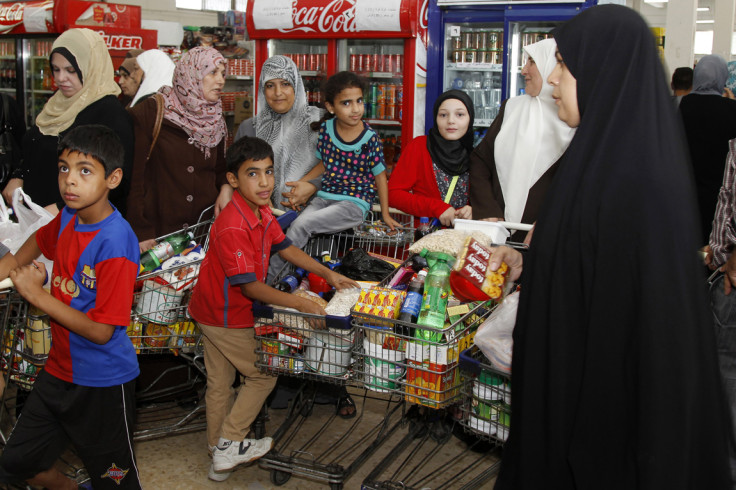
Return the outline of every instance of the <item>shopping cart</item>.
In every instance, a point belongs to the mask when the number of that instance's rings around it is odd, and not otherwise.
[[[189,315],[187,310],[192,289],[197,279],[200,265],[209,246],[209,231],[214,220],[211,216],[215,207],[210,207],[202,213],[197,223],[174,233],[190,232],[201,250],[196,249],[187,256],[190,260],[175,260],[174,264],[159,270],[140,275],[137,281],[130,321],[127,332],[142,363],[172,356],[182,360],[165,368],[142,387],[139,381],[136,399],[138,405],[136,429],[134,433],[134,440],[145,440],[206,429],[204,397],[203,392],[206,382],[202,336],[197,324]],[[158,238],[158,242],[164,241],[172,233]]]
[[[342,488],[344,481],[368,459],[401,422],[404,405],[402,396],[383,396],[377,398],[365,389],[354,391],[353,396],[356,400],[356,418],[348,420],[340,419],[332,407],[329,413],[314,410],[317,388],[311,383],[302,383],[289,408],[286,419],[274,434],[274,447],[271,452],[259,460],[260,467],[271,471],[271,482],[282,486],[293,474],[326,483],[333,488]],[[256,305],[254,309],[256,338],[259,342],[257,366],[264,372],[298,378],[310,382],[321,382],[342,386],[352,385],[355,332],[350,316],[312,315],[275,307]],[[392,231],[369,216],[368,220],[354,229],[339,233],[312,237],[304,249],[307,254],[317,257],[327,254],[338,260],[353,248],[359,247],[396,265],[404,261],[413,239],[413,230],[408,226]],[[329,437],[328,451],[316,452],[315,443]],[[364,410],[367,403],[378,403],[378,414]],[[408,223],[411,217],[397,213],[392,215],[401,223]],[[307,417],[318,420],[308,428],[304,423]],[[293,269],[287,268],[276,277],[276,281]]]

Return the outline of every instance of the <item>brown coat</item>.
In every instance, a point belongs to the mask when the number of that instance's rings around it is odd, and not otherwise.
[[[128,204],[127,218],[140,241],[158,237],[196,223],[202,211],[215,203],[221,186],[226,183],[225,144],[224,138],[217,147],[210,149],[210,157],[206,159],[202,151],[188,142],[188,136],[182,128],[165,119],[150,158],[145,161],[153,139],[153,129],[156,117],[156,101],[151,96],[129,110],[134,123],[135,143],[135,155]]]
[[[501,128],[506,102],[504,100],[498,115],[494,120],[480,144],[475,148],[470,157],[470,203],[472,207],[473,219],[496,218],[504,219],[505,204],[496,168],[494,152],[495,148],[495,140]],[[559,159],[544,173],[530,189],[522,218],[522,223],[533,224],[536,220],[545,196],[558,167]],[[512,235],[511,239],[515,241],[522,241],[527,233],[522,231],[518,231]]]

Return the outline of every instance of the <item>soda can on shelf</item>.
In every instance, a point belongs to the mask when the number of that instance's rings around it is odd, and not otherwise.
[[[397,106],[394,104],[389,104],[387,103],[385,107],[386,107],[384,115],[385,116],[384,118],[388,120],[396,120],[397,118]]]
[[[308,54],[307,57],[307,64],[308,68],[306,68],[310,71],[317,71],[318,69],[318,55],[314,54]]]
[[[381,70],[388,73],[392,73],[394,72],[393,67],[393,59],[392,55],[391,55],[385,54],[387,55],[382,55],[383,61],[383,70]]]
[[[325,72],[327,71],[328,57],[327,53],[323,53],[319,55],[320,65],[320,71]]]
[[[377,53],[372,54],[373,60],[373,71],[376,72],[382,72],[384,71],[383,66],[383,56]]]
[[[297,64],[298,69],[302,71],[306,71],[308,68],[308,55],[306,54],[301,54],[301,52],[298,56],[299,61]]]
[[[400,106],[403,104],[403,87],[400,83],[395,85],[396,97],[395,95],[396,104]]]
[[[385,102],[382,101],[377,104],[377,112],[374,118],[377,119],[386,119],[386,106]]]
[[[393,60],[392,64],[394,71],[394,73],[401,73],[403,69],[403,55],[401,54],[395,54],[391,56],[393,56]]]
[[[350,71],[354,73],[361,73],[362,71],[362,59],[361,55],[355,54],[351,54],[350,57]]]
[[[462,47],[465,49],[469,49],[473,48],[474,38],[474,33],[472,29],[466,28],[461,32],[462,42]]]
[[[452,50],[457,50],[462,49],[462,40],[460,36],[456,36],[458,37],[452,37],[451,40],[451,46]]]
[[[370,84],[369,91],[369,99],[372,104],[376,104],[380,102],[380,88],[378,83],[374,82]]]
[[[464,62],[465,54],[465,50],[459,49],[458,50],[454,50],[452,51],[450,61],[454,63],[460,63]]]
[[[494,31],[492,31],[488,33],[488,39],[487,43],[488,45],[488,49],[497,49],[500,47],[499,44],[499,39],[498,32]]]
[[[375,71],[374,64],[374,60],[373,55],[369,54],[364,54],[363,56],[362,54],[363,60],[363,71],[367,73],[369,73]]]
[[[386,83],[384,90],[384,100],[387,105],[391,105],[396,104],[396,85],[392,83]]]
[[[478,51],[475,49],[467,49],[466,52],[465,62],[470,63],[476,63],[477,61],[477,55]]]

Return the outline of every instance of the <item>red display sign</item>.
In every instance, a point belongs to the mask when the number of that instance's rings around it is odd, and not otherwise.
[[[359,30],[359,24],[355,14],[356,6],[355,1],[343,0],[292,0],[292,27],[279,29],[271,28],[259,28],[255,25],[253,10],[257,6],[255,1],[248,1],[246,13],[246,22],[248,34],[251,39],[324,38],[391,38],[412,37],[416,34],[417,22],[417,15],[416,0],[401,0],[398,8],[399,22],[400,26],[399,30]]]
[[[53,32],[53,16],[54,0],[36,0],[23,2],[5,3],[0,4],[0,34],[19,33],[48,32]]]

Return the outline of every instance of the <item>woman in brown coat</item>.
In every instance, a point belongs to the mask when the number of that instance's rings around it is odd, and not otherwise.
[[[163,118],[158,135],[152,148],[157,117],[156,97],[151,97],[131,109],[136,139],[135,160],[129,197],[127,218],[141,242],[141,251],[151,248],[154,238],[196,223],[202,211],[215,204],[215,214],[229,202],[233,189],[227,184],[224,152],[226,129],[220,96],[224,82],[226,63],[224,57],[212,48],[195,48],[182,57],[174,72],[173,87],[163,87],[157,96],[163,99]]]

